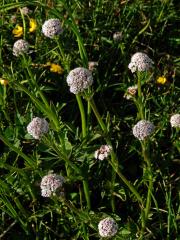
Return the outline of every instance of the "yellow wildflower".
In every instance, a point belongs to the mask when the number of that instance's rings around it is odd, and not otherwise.
[[[158,84],[162,84],[162,85],[166,83],[167,82],[167,78],[163,76],[162,76],[158,78],[157,81]]]
[[[34,32],[35,31],[37,27],[37,23],[35,19],[31,18],[29,19],[29,23],[30,29],[29,27],[29,32]]]
[[[8,84],[8,80],[7,80],[0,78],[0,84],[6,86]]]
[[[51,63],[50,66],[50,71],[55,73],[62,74],[63,72],[63,70],[61,66],[57,64]]]
[[[23,27],[19,26],[21,25],[16,25],[16,27],[14,28],[12,32],[14,35],[14,37],[21,37],[23,34]]]

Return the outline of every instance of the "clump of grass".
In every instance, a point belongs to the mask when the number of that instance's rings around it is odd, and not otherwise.
[[[176,1],[83,1],[48,1],[14,2],[10,1],[3,1],[0,11],[1,38],[0,43],[0,161],[1,172],[0,187],[0,208],[1,214],[0,239],[13,239],[14,235],[22,239],[97,239],[109,237],[113,239],[179,239],[179,177],[178,173],[179,163],[179,88],[177,80],[179,75],[179,57],[177,53],[179,42],[176,28],[172,24],[178,21],[177,5]],[[22,44],[18,45],[18,41],[29,44],[24,49]]]

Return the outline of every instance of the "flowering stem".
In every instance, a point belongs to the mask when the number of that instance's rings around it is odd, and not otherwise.
[[[149,181],[148,187],[148,191],[146,199],[145,209],[143,210],[141,214],[142,218],[142,224],[141,228],[140,239],[144,239],[143,238],[144,231],[146,227],[146,223],[148,219],[149,212],[151,207],[151,200],[153,188],[153,180],[151,164],[149,156],[149,142],[145,140],[142,142],[141,143],[142,153],[144,160],[144,161],[146,164],[146,165],[145,169],[144,169],[148,176],[148,183]],[[138,80],[138,98],[137,102],[135,102],[136,105],[139,113],[140,119],[145,119],[145,114],[144,110],[143,97],[141,87],[141,82],[143,82],[144,74],[144,73],[137,72]]]
[[[146,170],[148,173],[148,179],[149,183],[148,187],[148,191],[146,199],[146,203],[144,211],[144,222],[142,224],[141,235],[142,237],[146,226],[146,221],[147,223],[149,213],[151,206],[151,200],[153,188],[153,178],[151,164],[149,157],[149,146],[148,141],[147,143],[145,139],[145,141],[141,143],[142,149],[142,153],[147,166],[146,169]]]
[[[118,166],[118,162],[117,157],[113,149],[112,148],[111,154],[112,162],[110,162],[110,163],[114,170],[121,179],[126,185],[129,189],[136,197],[137,199],[141,204],[142,206],[143,202],[142,199],[140,195],[135,188],[126,178],[120,171]],[[89,99],[88,100],[96,117],[104,133],[107,134],[107,129],[100,115],[93,99],[93,98]],[[108,136],[106,136],[106,140],[107,144],[112,145],[111,141]]]
[[[84,139],[86,136],[86,120],[84,108],[81,97],[79,94],[76,94],[76,99],[78,103],[79,108],[81,116],[82,131],[82,135]],[[88,183],[86,179],[84,179],[83,182],[83,187],[86,200],[88,209],[92,209],[91,208],[90,196]],[[62,46],[60,42],[60,40],[56,39],[56,41],[60,51],[64,65],[66,68],[67,72],[71,71],[70,70],[70,68],[68,64],[67,63],[66,59]]]
[[[86,136],[86,120],[84,108],[81,97],[79,94],[76,94],[76,97],[78,104],[81,116],[82,130],[82,135],[84,139]],[[84,179],[83,182],[83,186],[85,197],[87,202],[87,206],[89,210],[91,208],[90,197],[89,188],[88,183],[86,179]]]

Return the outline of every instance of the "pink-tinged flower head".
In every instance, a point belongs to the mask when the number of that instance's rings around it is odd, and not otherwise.
[[[52,173],[47,175],[42,178],[40,186],[41,190],[41,195],[44,197],[51,197],[51,195],[56,193],[59,189],[60,190],[62,191],[60,191],[59,192],[61,196],[63,192],[62,189],[62,187],[65,181],[64,177],[56,174],[52,174]]]
[[[32,138],[39,139],[43,136],[42,135],[48,132],[49,126],[48,122],[44,119],[42,118],[36,117],[34,118],[33,118],[31,122],[28,124],[27,129],[28,133],[34,137]]]
[[[82,67],[78,67],[73,70],[70,71],[67,77],[67,83],[70,88],[70,92],[77,94],[84,91],[86,89],[92,85],[93,81],[92,72],[87,69]]]
[[[140,120],[133,128],[133,135],[140,140],[143,140],[154,132],[154,124],[149,121],[145,120]]]
[[[50,19],[46,21],[45,21],[42,27],[42,31],[45,36],[49,38],[52,38],[62,33],[63,31],[62,27],[61,26],[60,20],[58,19]]]
[[[100,221],[98,225],[99,235],[102,237],[113,237],[115,234],[116,236],[116,234],[118,230],[118,226],[114,219],[113,219],[109,217],[106,218]]]
[[[147,71],[152,68],[153,62],[148,56],[147,54],[139,52],[135,53],[131,58],[131,61],[128,66],[128,67],[131,71],[132,73],[137,72],[135,71],[142,72]]]
[[[14,43],[13,48],[13,55],[15,55],[17,57],[20,55],[27,53],[28,53],[29,49],[29,43],[26,41],[22,39],[18,40]]]

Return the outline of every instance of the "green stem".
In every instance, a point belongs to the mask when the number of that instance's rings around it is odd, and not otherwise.
[[[82,131],[82,135],[84,139],[86,136],[86,120],[84,108],[81,97],[79,94],[76,94],[76,99],[78,103],[79,108],[81,116]]]
[[[149,157],[149,146],[148,141],[147,143],[145,139],[145,141],[141,143],[142,147],[142,151],[145,163],[147,164],[146,171],[148,171],[148,179],[149,183],[148,187],[148,191],[146,199],[146,205],[144,211],[144,223],[142,224],[141,235],[142,237],[146,226],[146,225],[151,206],[151,202],[153,187],[153,180],[151,164]]]
[[[144,119],[144,112],[143,99],[141,87],[141,82],[142,80],[141,73],[138,72],[137,77],[138,75],[138,101],[137,101],[139,108],[138,106],[139,109],[140,119]]]
[[[112,212],[114,213],[116,209],[115,204],[115,197],[113,193],[114,192],[114,188],[116,179],[116,173],[113,169],[112,167],[113,172],[112,170],[111,184],[111,204]]]
[[[88,101],[87,110],[87,134],[89,130],[90,119],[91,115],[91,107],[89,102]]]
[[[92,109],[98,121],[99,125],[100,125],[102,130],[103,130],[104,133],[107,133],[107,129],[106,126],[103,121],[100,114],[99,113],[93,98],[91,96],[91,99],[88,99],[88,103],[89,102]]]
[[[139,202],[141,205],[142,207],[143,205],[143,201],[140,195],[135,188],[126,178],[119,170],[120,169],[115,169],[114,167],[114,171],[115,170],[117,174],[125,184],[130,190]]]
[[[111,154],[112,162],[110,162],[110,163],[114,170],[121,179],[126,185],[132,193],[136,196],[137,200],[141,203],[142,206],[143,202],[143,201],[140,195],[135,188],[125,177],[120,171],[118,165],[118,161],[116,155],[112,148]],[[107,134],[107,129],[100,115],[93,99],[93,98],[87,100],[89,101],[93,111],[98,121],[98,122],[102,129],[105,134]],[[108,136],[106,136],[106,141],[111,147],[112,145],[111,141]]]
[[[82,131],[82,135],[84,139],[85,138],[87,134],[86,129],[86,118],[84,108],[81,97],[79,94],[76,94],[76,97],[78,104],[81,116]],[[84,179],[83,182],[83,187],[86,200],[88,209],[92,208],[91,207],[90,196],[88,183],[86,179]]]

